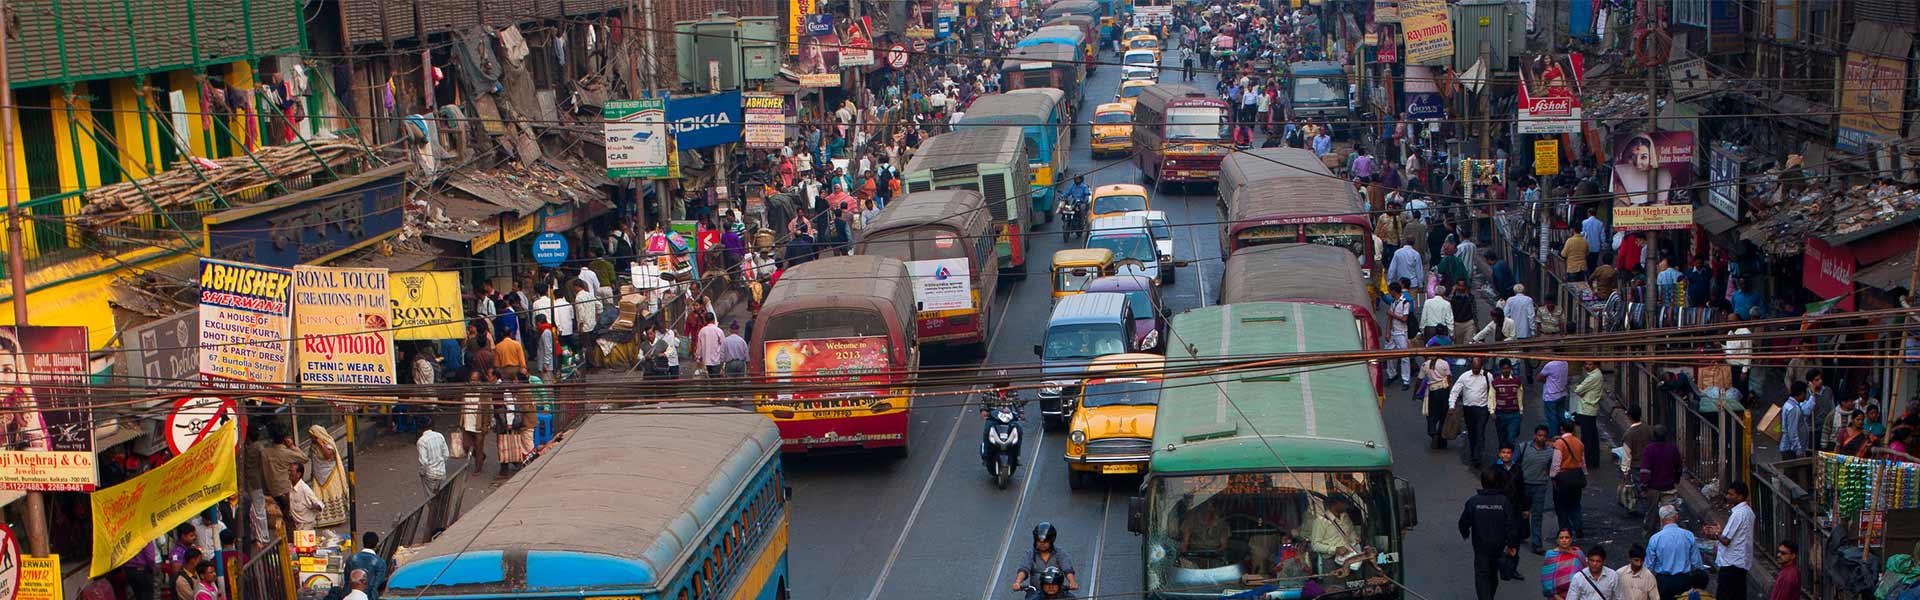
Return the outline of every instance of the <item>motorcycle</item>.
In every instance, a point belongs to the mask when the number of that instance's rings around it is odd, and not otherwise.
[[[1059,210],[1061,217],[1061,227],[1062,241],[1066,242],[1070,241],[1078,228],[1078,212],[1072,201],[1062,203]]]
[[[1018,464],[1021,448],[1021,428],[1018,424],[1021,419],[1020,412],[1011,404],[999,404],[988,408],[988,423],[983,433],[984,459],[985,466],[999,489],[1006,489]]]

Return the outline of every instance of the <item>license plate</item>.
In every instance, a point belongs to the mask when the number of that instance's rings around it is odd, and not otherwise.
[[[853,416],[853,411],[849,410],[816,410],[807,414],[816,418],[845,418]]]
[[[1136,474],[1140,472],[1140,465],[1134,464],[1115,464],[1113,465],[1105,465],[1101,466],[1101,474]]]

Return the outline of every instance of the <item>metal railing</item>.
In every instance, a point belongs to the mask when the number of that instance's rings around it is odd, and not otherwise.
[[[435,534],[456,520],[462,512],[467,474],[462,470],[457,473],[451,473],[448,481],[430,497],[397,522],[382,538],[378,551],[382,558],[390,561],[399,547],[418,545],[431,540]]]
[[[233,600],[282,600],[295,598],[295,581],[292,570],[292,563],[287,555],[289,547],[284,538],[276,538],[264,547],[269,550],[256,554],[240,567],[239,589],[233,591]]]
[[[1799,563],[1801,571],[1801,597],[1822,598],[1821,591],[1825,586],[1823,565],[1826,557],[1825,543],[1830,533],[1821,527],[1813,511],[1814,496],[1786,473],[1803,472],[1810,478],[1814,459],[1797,459],[1773,464],[1756,464],[1749,504],[1755,513],[1754,534],[1754,553],[1756,557],[1773,556],[1773,549],[1785,541],[1793,541],[1799,548]]]

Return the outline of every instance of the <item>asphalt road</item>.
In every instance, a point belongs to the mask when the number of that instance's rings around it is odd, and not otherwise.
[[[1036,409],[1029,409],[1025,464],[1008,490],[995,489],[978,459],[980,424],[972,408],[934,406],[914,410],[910,456],[902,461],[863,456],[788,459],[786,468],[794,490],[790,569],[794,598],[808,600],[1002,599],[1023,597],[1009,590],[1015,564],[1029,546],[1029,532],[1036,523],[1048,520],[1061,530],[1060,547],[1072,556],[1082,588],[1079,597],[1136,598],[1143,586],[1140,538],[1125,530],[1127,498],[1138,490],[1139,478],[1109,479],[1076,492],[1069,489],[1063,460],[1064,433],[1041,430]],[[1454,525],[1461,507],[1477,486],[1456,451],[1428,451],[1419,407],[1394,385],[1385,410],[1396,473],[1415,485],[1422,524],[1408,532],[1404,553],[1411,598],[1435,600],[1473,597],[1470,554]],[[1154,194],[1153,208],[1166,211],[1176,228],[1176,258],[1193,261],[1162,296],[1175,313],[1215,302],[1221,274],[1212,188]],[[1047,278],[1040,276],[1003,284],[986,363],[1029,363],[1050,311]],[[1072,141],[1072,174],[1084,174],[1090,187],[1115,183],[1145,183],[1128,159],[1092,160],[1084,128]],[[1079,115],[1087,117],[1118,90],[1119,68],[1106,65],[1089,77]],[[1520,570],[1528,580],[1503,584],[1497,596],[1504,600],[1538,598],[1538,559],[1524,552]],[[1050,254],[1064,247],[1055,224],[1045,226],[1030,245],[1031,269],[1044,272]],[[1596,477],[1588,504],[1589,531],[1609,531],[1598,499],[1613,481]],[[1539,410],[1537,388],[1531,389],[1527,431],[1535,424]],[[1194,85],[1210,90],[1216,79],[1204,74]],[[1178,70],[1167,70],[1162,81],[1179,81]],[[1624,547],[1611,543],[1615,555],[1624,557]],[[1176,53],[1167,52],[1167,63],[1177,64]]]

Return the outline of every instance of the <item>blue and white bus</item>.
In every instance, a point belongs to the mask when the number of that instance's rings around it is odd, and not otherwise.
[[[704,406],[594,415],[395,570],[389,579],[385,597],[445,600],[631,598],[647,600],[783,600],[788,598],[788,506],[779,456],[782,441],[774,424],[756,412]]]

